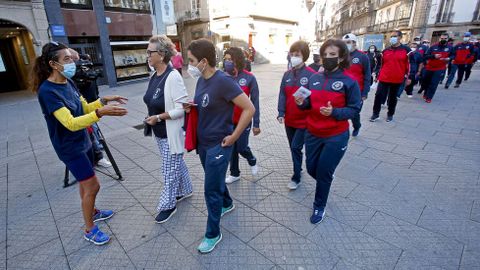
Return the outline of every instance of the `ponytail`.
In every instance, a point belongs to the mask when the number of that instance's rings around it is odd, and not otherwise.
[[[36,93],[38,92],[38,89],[43,82],[50,76],[53,71],[49,63],[51,61],[58,61],[58,52],[63,49],[69,48],[66,45],[52,41],[44,45],[42,49],[42,55],[36,58],[32,71],[33,81],[31,85],[31,90]]]

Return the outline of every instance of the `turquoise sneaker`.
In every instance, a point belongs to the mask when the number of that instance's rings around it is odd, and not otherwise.
[[[229,207],[222,207],[221,217],[222,217],[226,214],[234,210],[235,209],[235,205],[232,203],[233,204]]]
[[[96,225],[89,231],[91,232],[85,232],[84,237],[84,239],[95,244],[96,245],[103,245],[109,242],[110,238],[107,234],[103,233]]]
[[[93,222],[95,222],[105,220],[111,218],[114,214],[115,213],[111,210],[98,210],[97,208],[96,213],[93,218]]]
[[[222,235],[220,232],[220,235],[214,238],[208,238],[204,237],[204,238],[200,244],[197,248],[198,251],[203,254],[211,252],[222,239]]]

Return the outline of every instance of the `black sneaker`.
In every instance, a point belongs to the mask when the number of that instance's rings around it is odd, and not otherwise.
[[[359,132],[360,129],[354,129],[352,132],[352,136],[354,137],[358,136]]]
[[[444,88],[447,89],[449,88],[449,85],[447,83]]]
[[[420,94],[424,91],[423,89],[419,89],[417,93]]]
[[[386,122],[390,122],[393,121],[393,116],[387,116]]]
[[[317,224],[321,222],[324,218],[325,214],[325,210],[323,209],[314,209],[312,215],[310,219],[310,222],[313,224]]]
[[[455,84],[454,87],[455,88],[459,88],[460,85],[459,84]]]
[[[176,206],[175,208],[168,210],[161,211],[156,217],[155,219],[156,223],[160,224],[164,223],[170,219],[176,212]]]
[[[193,192],[186,195],[182,196],[180,196],[176,197],[176,201],[179,202],[192,196],[193,194]]]
[[[379,117],[379,115],[375,114],[373,114],[370,119],[369,121],[371,122],[375,122]]]

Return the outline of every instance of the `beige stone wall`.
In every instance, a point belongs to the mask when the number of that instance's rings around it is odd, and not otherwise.
[[[37,55],[41,53],[41,48],[45,43],[49,41],[48,36],[48,23],[42,0],[33,0],[30,2],[16,2],[0,0],[0,18],[2,19],[11,21],[22,25],[28,29],[33,36],[34,50]]]

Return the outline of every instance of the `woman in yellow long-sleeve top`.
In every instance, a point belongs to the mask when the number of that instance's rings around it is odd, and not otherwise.
[[[37,93],[41,108],[47,123],[50,138],[53,146],[60,160],[64,162],[69,170],[75,177],[79,183],[79,187],[82,204],[82,209],[86,227],[84,237],[88,241],[101,246],[109,241],[109,236],[98,229],[94,222],[110,218],[114,213],[110,210],[99,210],[95,208],[95,199],[100,187],[93,168],[93,155],[92,146],[86,128],[96,122],[103,116],[124,116],[128,110],[117,105],[107,105],[111,101],[115,101],[121,104],[125,104],[126,98],[119,96],[107,96],[89,104],[80,95],[70,78],[75,74],[76,66],[67,47],[61,43],[51,42],[42,47],[42,55],[36,59],[33,74],[34,80],[32,90]]]

